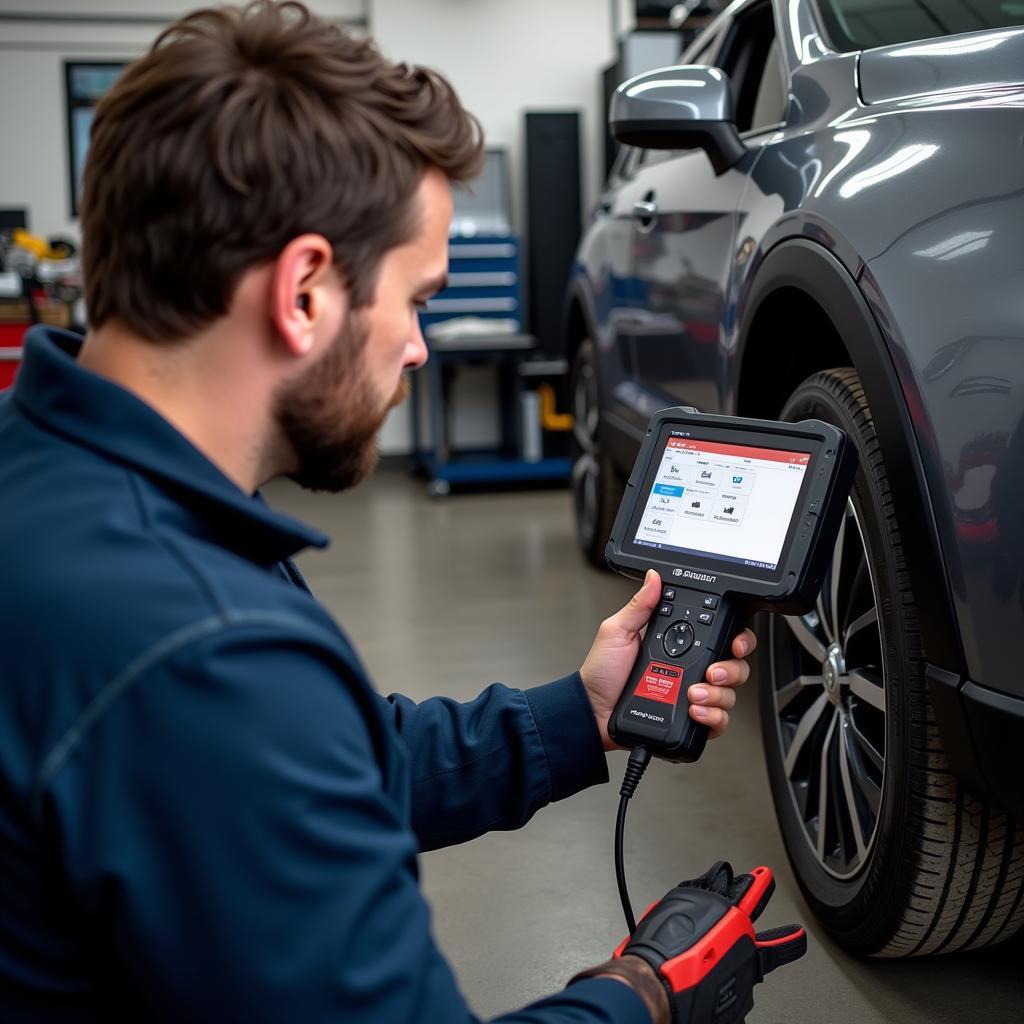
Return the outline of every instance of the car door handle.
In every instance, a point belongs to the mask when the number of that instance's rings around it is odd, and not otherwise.
[[[639,220],[650,220],[657,216],[658,210],[657,204],[652,199],[642,199],[637,201],[633,204],[632,211],[633,217]]]

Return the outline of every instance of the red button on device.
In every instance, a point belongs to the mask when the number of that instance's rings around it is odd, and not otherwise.
[[[647,666],[634,692],[635,696],[670,704],[676,704],[682,680],[682,670],[676,666],[651,661]]]

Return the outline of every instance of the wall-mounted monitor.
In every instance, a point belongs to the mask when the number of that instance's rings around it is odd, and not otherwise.
[[[510,184],[508,170],[507,154],[504,149],[490,148],[486,152],[485,163],[480,175],[466,186],[453,188],[453,211],[451,233],[452,237],[497,236],[511,235]]]
[[[88,146],[94,110],[99,101],[111,87],[124,67],[125,62],[64,61],[69,165],[70,200],[71,216],[77,217],[82,178]]]

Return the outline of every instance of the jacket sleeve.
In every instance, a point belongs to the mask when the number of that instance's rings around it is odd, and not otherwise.
[[[475,1021],[431,935],[429,912],[418,886],[415,839],[399,805],[384,789],[370,726],[339,659],[265,623],[224,629],[169,655],[101,697],[50,768],[41,797],[40,821],[47,824],[83,924],[121,965],[116,988],[137,992],[155,1019],[370,1024],[421,1021],[454,1023]],[[503,1019],[508,1024],[577,1024],[648,1019],[638,996],[618,982],[599,979],[580,983]]]
[[[591,707],[578,672],[556,682],[522,691],[494,683],[473,701],[462,703],[446,698],[432,698],[418,704],[396,694],[386,698],[386,710],[411,754],[413,779],[413,828],[423,851],[464,842],[489,831],[519,829],[541,807],[609,779],[605,759]]]

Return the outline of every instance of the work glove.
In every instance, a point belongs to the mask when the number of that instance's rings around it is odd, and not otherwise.
[[[717,862],[701,877],[679,883],[645,913],[633,933],[621,942],[608,966],[591,970],[576,978],[605,973],[624,973],[614,970],[617,960],[628,955],[641,958],[652,968],[667,992],[672,1024],[739,1024],[753,1008],[753,988],[770,972],[801,957],[807,950],[806,932],[800,925],[788,925],[755,934],[753,924],[767,904],[776,886],[770,869],[762,866],[737,876],[727,862]]]

